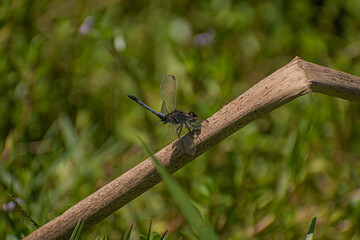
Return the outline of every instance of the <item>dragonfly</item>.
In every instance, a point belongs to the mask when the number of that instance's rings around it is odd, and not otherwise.
[[[202,126],[206,127],[209,121],[199,118],[195,112],[191,111],[187,113],[181,111],[176,109],[176,96],[175,92],[176,88],[176,78],[172,75],[164,75],[161,82],[160,89],[160,95],[162,102],[161,113],[151,108],[141,101],[134,96],[130,95],[127,95],[128,97],[157,116],[160,120],[156,126],[160,124],[160,132],[169,143],[178,138],[181,144],[182,151],[189,155],[194,155],[196,151],[196,147],[191,139],[184,140],[181,136],[187,129],[193,139],[198,129],[199,130]]]

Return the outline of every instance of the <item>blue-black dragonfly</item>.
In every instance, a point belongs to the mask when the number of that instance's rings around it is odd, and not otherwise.
[[[176,109],[176,96],[175,92],[176,88],[176,78],[172,75],[164,75],[160,87],[160,95],[162,102],[161,112],[156,111],[151,108],[135,97],[131,95],[126,95],[130,98],[160,118],[160,121],[157,125],[161,123],[160,130],[162,134],[169,143],[179,137],[181,144],[183,152],[190,155],[194,155],[196,151],[196,147],[190,139],[186,141],[180,138],[185,129],[187,129],[194,136],[196,129],[198,129],[202,126],[206,126],[208,122],[204,119],[198,118],[197,114],[192,111],[185,113],[181,111]]]

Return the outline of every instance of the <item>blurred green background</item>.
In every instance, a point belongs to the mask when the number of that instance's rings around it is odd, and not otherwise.
[[[222,0],[204,1],[114,1],[45,1],[5,0],[0,3],[0,199],[2,207],[0,214],[0,232],[4,239],[18,238],[33,231],[34,227],[23,215],[10,204],[8,193],[12,193],[41,226],[79,201],[148,157],[134,134],[138,135],[154,150],[160,150],[166,143],[155,126],[158,119],[125,96],[133,94],[155,109],[160,109],[159,85],[163,74],[174,74],[177,79],[177,103],[180,110],[193,110],[206,119],[260,80],[289,62],[297,55],[308,61],[360,76],[360,0],[338,1],[226,1]],[[314,237],[321,239],[360,239],[360,104],[318,94],[310,94],[293,101],[247,126],[214,147],[174,175],[221,239],[304,239],[314,213],[319,213]],[[194,233],[161,183],[86,232],[83,239],[93,239],[98,235],[109,235],[111,239],[120,239],[134,222],[134,237],[146,232],[151,218],[155,232],[170,231],[170,239],[196,239]]]

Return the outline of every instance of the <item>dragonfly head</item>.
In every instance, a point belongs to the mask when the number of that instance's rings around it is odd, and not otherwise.
[[[198,117],[196,113],[192,111],[188,112],[188,116],[189,115],[192,117]]]

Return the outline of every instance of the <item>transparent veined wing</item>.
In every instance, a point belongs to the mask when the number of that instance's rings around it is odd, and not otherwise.
[[[162,113],[167,114],[170,112],[168,110],[167,107],[165,100],[162,101],[161,111]]]
[[[176,134],[177,125],[169,123],[165,123],[160,125],[160,132],[161,134],[165,139],[169,144],[178,138],[177,132]]]
[[[190,126],[190,128],[192,128],[196,129],[202,127],[206,127],[208,125],[208,121],[204,119],[196,118],[190,118],[188,122]]]
[[[196,147],[192,140],[187,138],[184,140],[181,136],[188,131],[184,125],[181,129],[181,125],[179,124],[166,123],[161,125],[160,128],[161,135],[170,143],[176,140],[177,139],[179,139],[179,144],[178,145],[184,153],[188,154],[189,155],[194,155],[196,152]],[[181,130],[180,133],[180,138],[179,138],[178,131]]]
[[[176,92],[175,94],[176,88],[176,80],[174,76],[172,75],[164,75],[161,82],[160,89],[160,96],[163,101],[163,103],[161,111],[164,113],[169,113],[175,110],[176,108]]]

